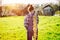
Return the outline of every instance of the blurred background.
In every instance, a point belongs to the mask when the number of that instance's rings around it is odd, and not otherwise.
[[[27,7],[28,9],[29,4],[33,5],[35,9],[35,10],[40,16],[44,15],[47,16],[45,15],[50,16],[48,15],[52,16],[50,15],[56,16],[60,16],[60,0],[32,0],[34,1],[30,0],[0,0],[0,16],[26,16],[24,15],[28,14]],[[53,11],[53,13],[50,12]],[[49,7],[49,8],[48,9],[48,7]],[[46,13],[47,12],[49,13]]]

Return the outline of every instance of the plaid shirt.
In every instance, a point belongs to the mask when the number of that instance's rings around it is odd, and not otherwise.
[[[32,30],[33,28],[33,19],[34,13],[33,13],[26,15],[26,16],[24,20],[24,26],[27,28],[25,29]],[[39,21],[38,19],[38,15],[37,17],[37,25]]]

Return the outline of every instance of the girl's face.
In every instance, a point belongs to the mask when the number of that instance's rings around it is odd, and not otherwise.
[[[33,6],[30,5],[27,10],[29,10],[27,11],[33,13],[34,11],[34,10]]]

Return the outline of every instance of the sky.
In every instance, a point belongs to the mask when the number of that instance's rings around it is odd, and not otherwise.
[[[27,4],[38,4],[49,3],[54,3],[55,4],[59,2],[56,0],[2,0],[2,4],[12,4],[16,3]]]

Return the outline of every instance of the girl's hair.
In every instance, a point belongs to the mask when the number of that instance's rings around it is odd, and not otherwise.
[[[32,10],[34,10],[34,8],[31,4],[28,8],[28,9],[31,13]]]

